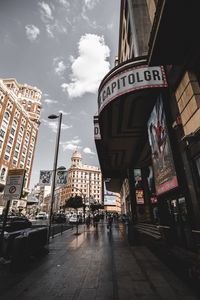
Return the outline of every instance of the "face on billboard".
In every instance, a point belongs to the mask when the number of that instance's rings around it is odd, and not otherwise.
[[[155,105],[150,117],[148,124],[148,131],[150,146],[151,146],[154,175],[156,191],[157,195],[161,194],[170,190],[178,186],[178,184],[175,170],[171,147],[167,128],[165,115],[163,107],[163,103],[160,95]]]
[[[65,170],[59,170],[58,172],[57,170],[56,177],[56,184],[57,186],[62,185],[68,184],[67,183],[67,171]]]

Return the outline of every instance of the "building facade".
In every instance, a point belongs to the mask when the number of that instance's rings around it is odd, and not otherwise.
[[[197,3],[188,6],[186,1],[142,0],[121,0],[118,63],[104,78],[100,84],[98,96],[98,114],[94,117],[95,135],[95,141],[103,177],[108,179],[107,186],[110,191],[120,192],[122,200],[122,211],[131,213],[133,222],[144,220],[144,215],[147,222],[152,222],[154,217],[154,208],[158,209],[160,226],[165,230],[166,236],[170,236],[170,241],[185,247],[194,249],[198,236],[200,225],[200,192],[199,187],[200,167],[200,123],[199,119],[200,63],[198,32],[198,12]],[[138,184],[135,172],[140,169],[141,184]]]
[[[91,166],[83,164],[81,155],[77,150],[72,154],[71,161],[71,166],[68,170],[67,181],[67,186],[65,190],[63,196],[66,200],[77,195],[85,198],[86,205],[89,205],[91,203],[98,203],[102,204],[102,177],[101,172],[99,168],[95,166]]]
[[[20,84],[14,79],[4,79],[0,81],[0,112],[1,110],[0,119],[0,188],[2,193],[6,182],[7,173],[9,169],[26,169],[24,185],[24,192],[28,191],[32,169],[34,154],[37,138],[40,121],[41,103],[41,91],[37,88],[24,84]],[[14,205],[17,205],[16,200]]]

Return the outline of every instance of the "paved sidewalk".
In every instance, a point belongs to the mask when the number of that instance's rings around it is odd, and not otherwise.
[[[106,226],[100,224],[97,232],[92,226],[89,230],[84,225],[79,228],[81,233],[78,237],[74,235],[75,231],[70,229],[61,236],[58,236],[51,241],[49,254],[38,262],[34,262],[29,266],[29,270],[17,273],[8,272],[5,265],[0,267],[0,299],[3,300],[49,300],[53,299],[57,300],[61,299],[66,300],[156,300],[158,299],[173,300],[177,299],[184,300],[197,300],[198,298],[162,263],[144,246],[140,246],[130,247],[126,240],[123,225],[114,226],[111,233],[108,232]]]

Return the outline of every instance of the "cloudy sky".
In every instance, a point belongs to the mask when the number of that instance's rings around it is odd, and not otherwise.
[[[26,83],[37,87],[43,92],[41,122],[33,167],[31,182],[31,187],[38,182],[40,169],[52,169],[57,126],[57,122],[49,122],[48,115],[54,113],[63,112],[63,120],[58,165],[69,167],[72,153],[76,148],[81,152],[85,164],[99,165],[93,136],[93,117],[97,110],[97,89],[102,78],[114,65],[115,56],[117,55],[118,41],[120,0],[46,0],[42,1],[36,0],[0,0],[0,78],[15,78],[20,83]]]

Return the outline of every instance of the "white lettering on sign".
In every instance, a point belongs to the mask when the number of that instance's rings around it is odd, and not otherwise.
[[[99,123],[95,122],[94,125],[94,136],[95,140],[100,140],[101,139],[100,130]]]
[[[130,67],[126,70],[120,72],[103,85],[99,92],[98,104],[99,106],[99,112],[110,102],[116,98],[122,95],[130,92],[136,90],[144,89],[149,88],[156,88],[167,87],[167,83],[163,67],[161,66],[152,67],[144,66],[138,67]]]

